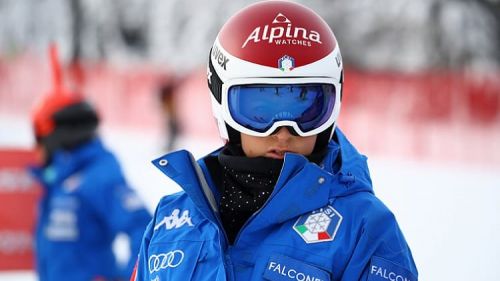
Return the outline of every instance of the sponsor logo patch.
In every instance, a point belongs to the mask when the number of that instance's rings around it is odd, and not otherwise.
[[[306,243],[316,243],[321,242],[332,241],[334,238],[343,218],[338,211],[337,211],[331,206],[329,205],[325,207],[318,210],[312,211],[309,215],[301,216],[293,226],[294,230],[299,234]]]
[[[214,46],[212,52],[212,56],[215,61],[225,70],[227,70],[227,63],[229,62],[229,58],[227,58],[225,54],[220,50],[218,46]]]
[[[282,281],[325,281],[330,280],[330,275],[328,272],[316,267],[291,258],[286,256],[280,255],[271,256],[268,262],[263,276],[265,280]]]
[[[175,228],[179,228],[185,225],[189,225],[187,226],[193,227],[193,222],[192,224],[191,218],[189,214],[189,210],[183,210],[181,216],[179,216],[180,212],[180,210],[175,208],[170,216],[165,216],[159,223],[155,225],[154,229],[155,231],[159,229],[160,227],[164,226],[166,230],[169,230]]]
[[[154,254],[149,256],[148,263],[148,268],[150,273],[152,273],[169,268],[175,268],[179,266],[183,262],[184,258],[184,252],[180,250],[174,250],[166,253]]]
[[[412,273],[406,269],[392,262],[382,258],[374,256],[371,260],[371,263],[369,271],[369,275],[367,281],[417,281],[417,277]]]
[[[292,22],[282,13],[278,13],[270,25],[258,26],[251,32],[240,48],[245,48],[250,43],[266,42],[270,44],[281,45],[300,45],[308,47],[313,46],[313,43],[322,44],[319,32],[313,30],[309,30],[303,27],[298,26],[294,26]]]

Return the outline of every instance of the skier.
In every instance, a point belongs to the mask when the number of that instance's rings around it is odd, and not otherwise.
[[[138,253],[143,232],[151,216],[145,208],[138,196],[127,184],[116,158],[104,146],[96,133],[99,120],[96,110],[78,94],[71,93],[62,86],[61,70],[57,58],[56,49],[52,46],[51,55],[54,78],[54,89],[35,106],[32,117],[37,150],[40,154],[41,164],[32,168],[32,172],[43,187],[43,193],[39,206],[35,246],[36,269],[40,281],[56,281],[61,280],[84,281],[127,280],[132,272],[135,258]],[[124,266],[119,266],[112,250],[113,241],[120,232],[129,236],[130,252],[133,258]]]
[[[132,280],[316,280],[352,281],[357,280],[417,280],[417,271],[412,255],[394,216],[382,202],[374,195],[365,156],[360,154],[336,125],[341,104],[343,80],[343,66],[338,44],[329,26],[313,11],[297,3],[281,1],[265,1],[248,6],[229,19],[221,29],[210,52],[207,74],[213,109],[221,137],[227,141],[224,146],[196,162],[188,151],[180,151],[165,155],[153,161],[154,165],[180,185],[185,191],[164,197],[160,202],[143,238],[137,265]]]

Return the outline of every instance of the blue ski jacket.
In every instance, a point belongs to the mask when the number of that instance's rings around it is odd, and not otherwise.
[[[287,152],[281,172],[273,192],[260,210],[250,217],[238,234],[233,245],[229,245],[218,214],[219,194],[203,160],[194,161],[192,155],[185,150],[166,155],[153,161],[154,165],[180,185],[185,190],[163,198],[157,207],[152,221],[148,226],[144,235],[136,269],[131,279],[145,281],[188,280],[230,280],[323,281],[328,280],[341,281],[416,281],[418,274],[412,255],[394,216],[388,209],[373,193],[365,156],[358,153],[338,128],[335,133],[339,142],[330,141],[328,154],[320,165],[309,162],[305,157]]]
[[[57,281],[124,280],[128,279],[132,271],[135,259],[140,247],[141,238],[151,216],[133,190],[127,185],[116,158],[104,148],[100,140],[95,139],[70,151],[55,151],[50,166],[32,168],[32,172],[44,188],[39,208],[35,242],[36,258],[36,268],[40,281]],[[133,257],[124,267],[118,265],[112,250],[112,244],[118,232],[128,235],[130,242],[130,251]]]

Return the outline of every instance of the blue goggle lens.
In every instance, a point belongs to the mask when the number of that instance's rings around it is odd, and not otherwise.
[[[229,110],[232,117],[237,123],[248,129],[261,133],[265,132],[270,129],[275,122],[284,120],[296,122],[302,132],[312,131],[327,122],[333,112],[335,104],[336,96],[335,87],[331,84],[324,84],[312,83],[310,84],[288,84],[284,85],[268,84],[238,85],[231,87],[228,92],[228,100]]]

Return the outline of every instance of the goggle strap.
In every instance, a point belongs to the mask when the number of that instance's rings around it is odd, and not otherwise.
[[[241,144],[241,136],[240,132],[233,128],[229,125],[226,122],[225,124],[228,136],[229,141],[232,143],[237,144]]]
[[[209,70],[211,74],[210,75],[207,79],[208,86],[210,89],[212,94],[219,104],[221,104],[222,96],[222,85],[223,83],[214,68],[210,57],[209,58]],[[212,49],[210,52],[210,56],[211,56]]]
[[[339,82],[340,90],[340,102],[342,102],[343,92],[344,75],[344,73],[342,69],[340,76]]]
[[[317,137],[314,149],[313,148],[313,152],[316,152],[320,150],[325,148],[328,144],[331,138],[332,131],[334,128],[334,124],[333,124],[325,130],[317,135]]]

